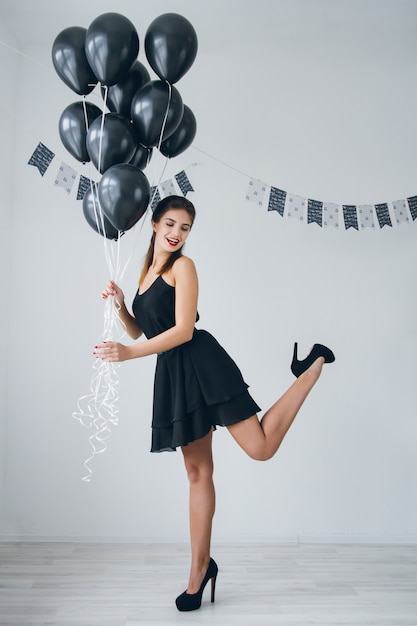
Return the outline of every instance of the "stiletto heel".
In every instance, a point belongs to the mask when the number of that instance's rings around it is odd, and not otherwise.
[[[314,345],[310,353],[304,360],[300,361],[298,359],[297,352],[298,344],[295,342],[294,347],[293,357],[291,365],[291,370],[294,375],[298,377],[310,367],[318,358],[323,357],[326,363],[330,363],[335,361],[335,357],[333,353],[330,349],[325,346],[321,344],[314,344]]]
[[[214,603],[215,599],[215,589],[216,585],[217,573],[216,574],[211,580],[211,603]]]
[[[214,560],[211,558],[205,575],[198,592],[194,594],[188,594],[186,591],[176,598],[176,605],[179,611],[189,611],[199,609],[201,605],[203,592],[208,581],[211,580],[211,602],[213,603],[215,599],[215,590],[218,571],[218,567]]]

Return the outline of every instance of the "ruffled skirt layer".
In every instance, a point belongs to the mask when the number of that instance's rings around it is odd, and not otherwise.
[[[203,437],[218,426],[228,426],[248,418],[261,410],[248,392],[248,388],[237,365],[212,335],[204,330],[195,330],[192,340],[158,356],[155,374],[151,452],[171,451]]]

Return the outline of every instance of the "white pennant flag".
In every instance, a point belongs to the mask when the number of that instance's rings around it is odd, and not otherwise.
[[[70,194],[72,187],[77,176],[77,172],[71,167],[63,162],[61,162],[61,165],[58,171],[54,185],[64,189],[68,195]]]
[[[322,211],[323,223],[323,227],[327,228],[330,227],[339,228],[339,221],[340,205],[332,203],[328,203],[324,202]]]
[[[358,210],[359,218],[361,229],[369,228],[374,229],[375,227],[375,213],[373,205],[359,205]]]
[[[403,222],[409,222],[408,205],[406,200],[399,200],[392,202],[393,209],[397,225]]]
[[[172,195],[178,195],[174,185],[172,179],[171,179],[164,181],[159,185],[161,193],[161,198],[166,197]]]
[[[248,187],[246,195],[246,200],[249,201],[255,202],[258,206],[262,206],[265,193],[267,185],[261,181],[257,179],[251,178]]]
[[[305,221],[306,210],[308,201],[307,199],[297,195],[287,194],[286,203],[286,213],[288,218],[295,219],[301,221]]]

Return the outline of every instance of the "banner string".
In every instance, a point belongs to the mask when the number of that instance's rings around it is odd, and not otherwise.
[[[213,160],[238,173],[242,175],[247,178],[253,178],[250,175],[223,161],[217,157],[191,144],[190,148],[195,150],[207,156]]]
[[[36,58],[32,57],[13,47],[5,42],[0,40],[0,45],[16,54],[17,54],[26,59],[46,70],[50,71],[51,69],[50,67],[37,60]]]

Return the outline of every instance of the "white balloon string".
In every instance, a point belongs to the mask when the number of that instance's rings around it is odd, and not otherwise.
[[[101,120],[101,125],[99,145],[98,165],[98,169],[101,173],[102,167],[102,143],[104,128],[105,114],[105,110],[107,101],[108,87],[106,86],[104,87],[103,106]]]
[[[107,449],[107,441],[111,435],[112,428],[117,425],[119,420],[118,415],[119,410],[117,404],[119,398],[117,387],[119,383],[118,370],[120,363],[111,363],[102,361],[97,358],[93,364],[93,373],[90,384],[90,393],[79,398],[77,405],[77,410],[73,412],[73,416],[85,427],[93,430],[88,440],[92,452],[83,463],[86,473],[82,480],[89,483],[93,473],[91,463],[98,454],[104,453]],[[124,275],[133,255],[148,212],[154,201],[159,186],[165,173],[169,158],[167,157],[158,178],[158,182],[154,185],[149,204],[142,219],[142,223],[138,231],[134,245],[123,267],[121,265],[121,235],[119,231],[116,245],[112,247],[106,237],[104,216],[99,199],[93,188],[95,184],[90,174],[90,181],[95,220],[98,231],[103,233],[104,247],[104,254],[111,279],[117,283]],[[126,331],[125,325],[119,316],[120,306],[113,299],[107,298],[104,310],[104,324],[103,331],[98,343],[115,340],[116,332],[120,335],[120,323],[123,328],[122,337]],[[167,82],[169,91],[168,103],[164,117],[157,148],[160,149],[167,121],[172,95],[171,85]],[[101,170],[102,150],[102,142],[105,110],[108,88],[105,87],[98,162],[99,170]],[[84,97],[84,111],[86,127],[88,133],[88,120],[86,106]]]
[[[91,160],[89,166],[90,187],[91,187],[95,220],[98,232],[103,233],[103,238],[104,254],[109,272],[111,278],[115,280],[114,273],[114,262],[112,258],[112,253],[113,251],[106,236],[106,230],[104,216],[97,193],[95,195],[93,189]],[[103,137],[104,119],[107,102],[108,91],[108,87],[105,85],[103,99],[102,112],[101,131],[99,141],[99,145],[98,168],[101,168],[102,153]],[[85,95],[83,99],[84,114],[87,133],[88,133],[89,127],[88,119],[85,101]],[[119,231],[118,239],[120,239],[120,233]]]
[[[120,278],[123,277],[127,268],[136,249],[137,244],[145,222],[145,219],[149,211],[153,204],[159,186],[161,182],[168,164],[169,157],[166,157],[164,165],[161,172],[157,184],[153,180],[152,187],[153,189],[147,209],[141,219],[141,224],[139,228],[136,236],[134,246],[133,246],[125,264],[121,271]],[[167,121],[172,97],[172,86],[167,81],[168,89],[168,102],[164,117],[158,142],[158,150],[160,150],[161,144]]]
[[[166,110],[162,126],[158,144],[158,151],[160,151],[161,145],[163,140],[163,136],[167,122],[172,96],[172,87],[171,85],[167,80],[166,83],[168,86],[168,101]]]
[[[118,370],[120,363],[111,363],[102,361],[97,358],[93,364],[93,372],[90,384],[90,393],[79,398],[77,405],[77,410],[73,412],[73,417],[79,421],[84,427],[92,429],[93,433],[89,438],[91,454],[83,463],[86,473],[82,480],[86,482],[90,481],[93,473],[90,465],[96,455],[101,454],[107,450],[107,441],[111,434],[112,428],[118,424],[118,408],[117,403],[119,398],[117,387],[119,383]],[[92,196],[94,215],[98,232],[103,233],[104,255],[111,280],[119,281],[121,250],[121,235],[119,231],[116,245],[112,247],[106,236],[104,216],[98,196],[94,191],[97,183],[93,183],[90,163],[90,185]],[[97,343],[115,340],[116,334],[120,335],[120,319],[118,313],[120,306],[115,306],[114,300],[109,298],[105,301],[103,331]],[[100,168],[102,155],[102,140],[107,91],[106,86],[104,99],[98,163]],[[88,117],[84,98],[84,111],[86,127],[88,133]]]
[[[120,279],[122,279],[129,265],[137,246],[139,239],[141,233],[146,220],[145,219],[149,211],[153,204],[157,191],[158,187],[160,184],[164,175],[169,159],[167,156],[161,172],[159,176],[158,182],[156,184],[152,183],[153,192],[152,192],[148,206],[144,214],[141,219],[141,223],[137,230],[137,235],[135,239],[134,244],[123,268],[120,275]]]

